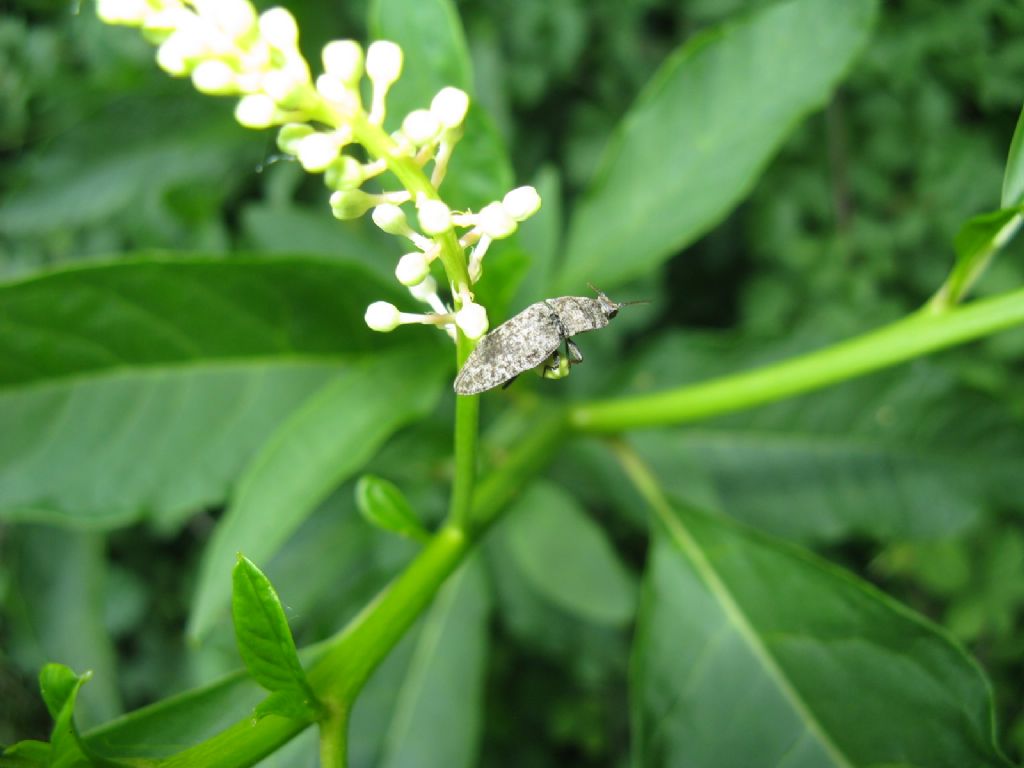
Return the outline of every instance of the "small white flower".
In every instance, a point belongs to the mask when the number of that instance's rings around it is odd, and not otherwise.
[[[261,14],[258,22],[261,36],[274,47],[280,50],[290,50],[297,47],[299,30],[295,19],[287,9],[280,7],[274,7]]]
[[[441,125],[438,119],[431,111],[422,109],[410,112],[403,121],[401,129],[403,134],[416,145],[424,145],[436,138],[440,131]]]
[[[275,123],[278,112],[275,102],[268,96],[264,94],[250,94],[241,98],[235,110],[235,117],[238,122],[245,127],[257,129],[269,127]]]
[[[429,273],[429,263],[424,253],[416,251],[402,255],[395,270],[395,274],[400,283],[406,286],[414,286],[422,283]]]
[[[394,305],[384,301],[378,301],[369,305],[365,313],[364,318],[367,326],[376,331],[383,332],[389,332],[395,329],[401,322],[401,314],[398,309]]]
[[[485,234],[494,239],[502,239],[514,233],[517,227],[516,221],[507,213],[502,203],[494,202],[484,207],[476,217],[476,226]]]
[[[462,124],[468,111],[469,101],[468,95],[460,89],[453,87],[445,87],[435,95],[431,103],[430,110],[435,116],[444,128],[449,129],[455,128]]]
[[[192,72],[193,85],[201,92],[214,95],[222,95],[237,92],[235,73],[231,66],[224,62],[214,59],[208,59],[199,63]]]
[[[541,207],[541,199],[536,189],[531,186],[522,186],[507,192],[502,201],[502,205],[507,214],[517,222],[521,222],[533,215]]]
[[[447,205],[439,200],[422,198],[417,201],[417,211],[420,228],[428,235],[439,235],[450,230],[452,226],[452,217],[451,212]]]
[[[485,307],[472,302],[468,302],[455,314],[455,321],[458,326],[468,338],[475,340],[483,336],[488,329],[488,321]]]
[[[153,11],[146,0],[97,0],[97,14],[102,21],[109,24],[115,24],[135,26],[141,25],[145,20],[147,15]]]
[[[410,230],[404,213],[401,208],[397,205],[386,203],[373,208],[372,219],[377,226],[382,230],[390,234],[403,236],[407,236]]]
[[[363,73],[363,52],[361,47],[355,40],[339,40],[329,42],[322,51],[322,57],[325,73],[349,86],[357,84]]]
[[[403,64],[403,54],[401,49],[395,42],[380,40],[372,43],[367,50],[365,64],[366,74],[376,87],[386,88],[395,82],[400,76]]]
[[[338,156],[341,146],[336,136],[330,133],[314,132],[298,141],[296,145],[296,156],[305,170],[312,173],[321,172],[327,169]]]

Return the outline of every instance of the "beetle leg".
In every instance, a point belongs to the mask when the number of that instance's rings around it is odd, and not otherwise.
[[[571,365],[574,364],[582,363],[584,359],[582,352],[573,340],[567,337],[565,340],[566,350],[566,354],[569,359]]]

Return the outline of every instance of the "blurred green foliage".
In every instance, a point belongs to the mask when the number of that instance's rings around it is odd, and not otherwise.
[[[625,323],[642,349],[711,344],[754,351],[741,363],[830,340],[916,309],[936,290],[953,261],[953,239],[966,217],[998,207],[1003,164],[1024,95],[1024,9],[1005,0],[953,4],[905,0],[884,4],[875,37],[828,107],[798,127],[747,200],[718,228],[671,263],[666,282],[640,281],[655,305]],[[329,256],[344,251],[362,255],[386,275],[395,247],[365,222],[331,222],[322,186],[289,163],[274,162],[270,136],[238,129],[225,102],[199,97],[187,83],[169,80],[152,65],[152,49],[131,34],[116,34],[63,2],[10,2],[0,25],[0,276],[11,279],[53,265],[155,248],[227,254],[243,251]],[[592,522],[570,504],[567,519],[516,517],[484,546],[493,606],[471,576],[452,585],[465,599],[444,604],[467,623],[452,623],[447,613],[429,618],[475,661],[465,687],[483,675],[481,765],[624,765],[628,753],[627,692],[628,616],[646,549],[641,520],[623,519],[600,491],[588,494],[607,459],[575,447],[560,458],[553,476],[578,487],[609,538],[590,539],[577,581],[546,585],[528,542],[542,524],[592,533]],[[165,526],[138,524],[105,535],[24,525],[0,528],[0,742],[46,737],[50,722],[35,692],[37,669],[51,657],[97,674],[81,691],[79,717],[83,729],[236,668],[238,663],[228,627],[196,649],[182,641],[199,558],[219,509]],[[481,103],[494,119],[523,183],[543,174],[569,205],[591,178],[612,129],[666,55],[693,34],[764,1],[468,0],[460,4]],[[971,648],[993,678],[1008,749],[1024,758],[1024,538],[1020,499],[971,497],[971,519],[936,539],[878,541],[862,532],[823,543],[832,555],[944,625]],[[362,523],[346,484],[311,518],[265,568],[287,608],[300,647],[337,630],[408,559],[413,546]],[[1024,419],[1024,333],[1017,331],[943,358],[924,376],[956,392],[1000,402],[1002,424]],[[443,512],[449,438],[444,421],[430,419],[398,436],[369,468],[401,487],[421,517],[435,523]],[[423,639],[421,626],[386,664],[356,711],[375,728],[354,729],[354,764],[365,765],[383,755],[401,765],[403,742],[394,738],[393,708],[415,705],[416,691],[388,689]],[[331,37],[364,35],[365,3],[290,2],[312,50]],[[1003,254],[978,288],[984,295],[1024,284],[1020,242]],[[591,383],[569,383],[597,389],[620,374],[611,362],[619,353],[596,339]],[[694,379],[713,374],[729,351],[685,360]],[[729,497],[703,475],[687,487],[703,502]],[[494,626],[486,669],[476,641],[486,620]],[[836,393],[847,414],[875,395]],[[823,416],[808,432],[844,430]],[[583,570],[606,562],[597,581]],[[749,492],[735,482],[726,488],[734,497]],[[445,658],[425,675],[445,673]]]

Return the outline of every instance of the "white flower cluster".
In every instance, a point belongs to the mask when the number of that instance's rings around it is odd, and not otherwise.
[[[437,314],[444,308],[436,294],[436,283],[429,272],[431,262],[439,256],[443,246],[439,237],[456,228],[465,230],[457,240],[463,250],[471,249],[467,268],[472,285],[482,277],[482,260],[492,241],[508,237],[516,231],[518,224],[536,212],[542,203],[534,187],[524,186],[511,191],[501,200],[489,204],[478,212],[453,212],[441,201],[420,196],[416,199],[417,216],[422,234],[411,227],[401,207],[394,202],[385,202],[373,208],[372,219],[385,232],[409,239],[417,249],[402,256],[395,271],[396,277],[416,297],[430,304]],[[366,322],[372,329],[385,332],[405,323],[427,323],[438,324],[452,332],[450,324],[452,320],[470,339],[479,339],[489,327],[485,308],[474,302],[468,285],[460,290],[453,285],[453,292],[460,293],[461,307],[453,316],[402,314],[391,304],[376,302],[369,307],[366,314]]]
[[[428,108],[411,111],[390,136],[383,132],[387,92],[401,74],[404,57],[398,44],[376,40],[365,51],[355,40],[330,41],[322,51],[324,73],[313,80],[309,66],[298,48],[298,28],[293,16],[284,8],[273,8],[258,15],[249,0],[97,0],[99,17],[107,23],[139,27],[158,47],[157,62],[174,76],[190,76],[196,88],[204,93],[241,96],[234,114],[241,124],[252,129],[281,125],[277,140],[280,150],[295,157],[305,170],[324,174],[333,214],[340,219],[356,218],[371,210],[373,220],[382,230],[409,240],[415,249],[400,259],[395,275],[414,297],[431,308],[430,314],[403,313],[391,304],[376,301],[366,312],[366,323],[375,330],[389,331],[404,323],[429,323],[443,328],[454,337],[456,326],[470,338],[479,339],[489,328],[485,308],[473,302],[471,288],[482,276],[482,261],[492,241],[510,236],[521,222],[538,210],[541,200],[533,187],[520,187],[477,212],[454,212],[436,196],[455,146],[461,136],[469,104],[467,93],[449,86],[436,93]],[[451,284],[458,311],[452,315],[441,300],[429,268],[461,228],[456,240],[468,259],[469,284]],[[421,169],[432,162],[429,192],[367,192],[360,187],[397,162]],[[372,159],[365,163],[344,152],[346,145],[362,144]],[[400,205],[413,202],[419,229],[411,227]],[[364,76],[370,81],[370,106],[365,109],[359,87]]]

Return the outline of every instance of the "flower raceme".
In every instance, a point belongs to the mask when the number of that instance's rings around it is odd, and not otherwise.
[[[390,41],[375,41],[365,49],[353,39],[329,42],[322,50],[323,73],[315,77],[298,47],[299,29],[291,12],[279,7],[257,14],[249,0],[97,0],[98,16],[107,23],[138,27],[157,48],[157,64],[171,75],[190,78],[199,92],[239,97],[234,116],[243,126],[256,129],[279,126],[277,146],[311,173],[321,173],[329,189],[331,210],[338,219],[352,219],[372,211],[373,222],[385,232],[408,240],[414,248],[400,259],[394,274],[415,299],[431,308],[427,314],[406,313],[385,302],[374,302],[364,316],[369,327],[385,333],[404,323],[434,324],[455,338],[457,328],[470,339],[478,339],[489,329],[486,309],[473,301],[472,286],[483,276],[483,259],[493,241],[511,236],[522,222],[538,210],[542,201],[533,187],[520,187],[477,211],[452,211],[438,193],[469,108],[468,94],[452,86],[441,89],[426,107],[405,114],[398,130],[388,135],[383,129],[388,91],[401,75],[403,64],[402,48]],[[403,179],[417,174],[415,188],[368,192],[363,185],[390,169]],[[440,298],[430,266],[439,259],[445,268],[455,310],[448,309]],[[458,270],[441,256],[457,242]],[[358,143],[370,158],[366,163],[344,150]],[[360,87],[364,76],[370,83],[370,105],[364,105]],[[403,204],[415,208],[417,227],[410,225]]]

